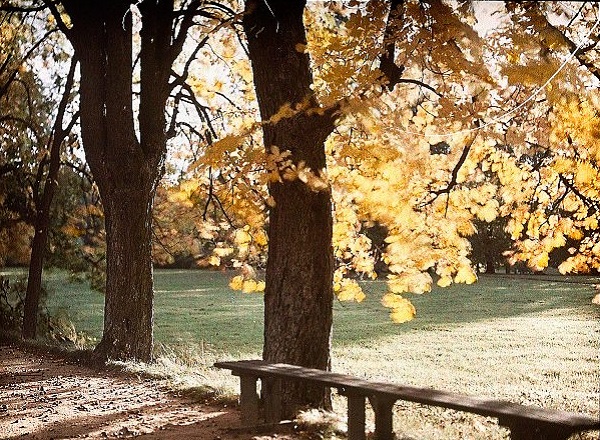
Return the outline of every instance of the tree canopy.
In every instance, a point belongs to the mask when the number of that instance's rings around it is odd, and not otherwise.
[[[370,2],[327,5],[309,4],[304,13],[308,42],[298,49],[310,54],[315,94],[320,104],[283,105],[262,124],[256,124],[250,109],[236,114],[243,122],[236,122],[230,135],[206,149],[194,164],[200,176],[193,194],[213,193],[236,221],[214,223],[233,230],[229,242],[219,241],[212,262],[219,263],[222,254],[235,255],[236,244],[242,244],[237,260],[240,266],[250,257],[248,245],[263,242],[265,213],[276,203],[266,190],[269,181],[300,180],[317,192],[331,186],[334,208],[333,244],[337,265],[334,285],[340,299],[361,299],[363,294],[352,277],[358,272],[372,278],[374,265],[372,244],[363,231],[374,223],[384,225],[388,232],[384,256],[391,272],[388,278],[391,294],[384,302],[396,309],[395,320],[411,318],[411,307],[398,293],[427,291],[432,283],[473,282],[477,278],[471,266],[469,237],[482,225],[502,217],[515,244],[510,261],[524,260],[533,269],[542,270],[547,264],[549,251],[581,238],[583,246],[561,267],[562,271],[593,269],[593,257],[586,250],[592,240],[593,213],[588,208],[595,197],[587,197],[594,164],[583,167],[590,156],[574,149],[589,142],[595,119],[596,81],[594,70],[596,12],[590,5],[573,10],[555,3],[500,6],[493,19],[475,3],[454,9],[442,2],[399,3],[399,10],[391,15],[388,2]],[[280,144],[265,154],[256,138],[258,128],[308,112],[333,109],[337,111],[336,127],[326,141],[327,178],[304,161],[293,160],[293,152]],[[263,286],[242,275],[231,284],[246,290]],[[476,20],[493,22],[478,31]],[[395,67],[386,75],[391,54]],[[575,56],[571,55],[577,46],[571,39],[582,45]],[[243,77],[246,67],[236,66]]]

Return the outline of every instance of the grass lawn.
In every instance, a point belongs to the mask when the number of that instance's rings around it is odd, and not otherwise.
[[[335,302],[334,310],[333,370],[374,379],[505,399],[521,403],[600,415],[600,308],[590,303],[598,277],[514,276],[481,276],[479,283],[470,286],[458,285],[411,297],[417,309],[417,319],[407,324],[397,325],[391,323],[379,300],[386,284],[378,281],[364,284],[369,299],[361,304]],[[262,296],[235,292],[228,289],[228,274],[200,271],[156,270],[155,338],[162,350],[158,368],[174,371],[176,380],[193,385],[209,384],[237,392],[237,381],[227,373],[209,368],[213,360],[259,357],[262,340]],[[395,425],[397,432],[416,439],[506,439],[506,431],[498,427],[493,419],[406,403],[398,403]],[[49,309],[65,308],[78,328],[96,337],[101,336],[103,296],[89,291],[84,284],[67,284],[60,272],[49,272],[46,279],[55,292],[49,301]],[[344,399],[336,399],[336,412],[344,413]],[[597,434],[581,438],[597,438]]]

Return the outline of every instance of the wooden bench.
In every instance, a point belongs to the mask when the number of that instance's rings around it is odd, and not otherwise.
[[[368,397],[375,415],[375,439],[380,440],[390,440],[394,438],[393,429],[393,406],[398,399],[427,405],[436,406],[497,418],[500,425],[510,430],[512,440],[566,440],[570,435],[584,431],[600,429],[600,420],[583,414],[532,407],[494,399],[469,396],[437,390],[370,381],[343,374],[285,364],[273,364],[258,360],[242,360],[244,361],[216,362],[214,367],[231,370],[232,374],[240,377],[241,389],[240,400],[242,423],[246,425],[256,425],[259,421],[259,411],[261,399],[257,391],[257,381],[268,382],[272,392],[263,398],[265,422],[276,423],[282,419],[280,413],[281,407],[280,398],[281,380],[292,380],[312,383],[335,389],[348,399],[348,439],[353,440],[365,440],[365,404]]]

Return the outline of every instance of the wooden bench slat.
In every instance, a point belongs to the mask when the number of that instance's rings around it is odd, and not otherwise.
[[[255,394],[257,380],[261,379],[263,386],[279,385],[282,379],[302,381],[337,389],[343,395],[348,396],[348,440],[364,440],[364,409],[365,398],[369,398],[375,412],[375,439],[380,440],[393,440],[393,406],[396,400],[406,400],[432,406],[438,406],[497,418],[499,425],[509,428],[511,440],[565,440],[572,434],[583,431],[600,429],[600,420],[582,414],[532,407],[499,400],[489,399],[430,389],[370,381],[343,374],[285,364],[273,364],[260,360],[217,362],[215,367],[231,370],[234,375],[238,375],[242,381],[253,382],[245,387],[250,389],[249,395]],[[275,410],[278,406],[279,392],[265,394],[264,407],[266,420],[274,423],[278,417]],[[246,420],[255,419],[258,415],[254,401],[256,397],[251,396],[242,407],[242,413],[246,412]]]
[[[313,382],[348,393],[387,397],[419,403],[432,406],[439,406],[486,416],[497,417],[503,425],[511,425],[520,421],[540,424],[559,425],[579,430],[600,429],[600,420],[594,418],[587,415],[556,410],[551,410],[518,404],[506,401],[470,396],[427,388],[404,386],[380,382],[370,381],[343,374],[285,364],[272,364],[259,360],[242,361],[216,362],[215,367],[231,370],[234,375],[248,375],[294,379]]]

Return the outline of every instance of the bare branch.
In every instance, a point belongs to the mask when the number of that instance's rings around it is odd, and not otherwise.
[[[84,177],[88,182],[88,183],[92,184],[94,181],[93,177],[86,166],[80,166],[70,161],[61,161],[61,166],[65,166],[72,169],[74,171]]]
[[[421,81],[413,79],[405,78],[400,78],[398,79],[397,79],[395,84],[399,84],[403,83],[414,84],[427,89],[434,93],[439,97],[443,97],[443,95],[439,93],[436,89],[429,85]]]
[[[458,178],[458,174],[461,168],[464,164],[468,156],[471,147],[475,139],[474,136],[470,143],[464,147],[460,157],[452,171],[451,180],[445,188],[438,190],[432,192],[437,195],[438,195],[450,192],[457,184]]]
[[[62,16],[57,7],[55,2],[48,0],[43,0],[44,4],[48,7],[55,19],[58,27],[69,39],[71,35],[71,31],[66,24],[62,18]]]
[[[171,54],[172,60],[175,60],[180,53],[184,44],[189,30],[195,23],[193,18],[200,16],[215,20],[220,20],[220,23],[207,33],[207,36],[198,44],[202,47],[206,44],[210,35],[223,27],[232,25],[236,19],[242,16],[228,7],[217,2],[209,1],[203,1],[193,0],[187,8],[176,12],[176,14],[183,16],[178,33],[174,38],[171,48]],[[217,9],[224,13],[229,17],[223,18],[218,15],[207,12],[210,7]],[[193,60],[196,54],[189,59]],[[200,49],[197,47],[195,54]]]
[[[571,181],[561,174],[559,177],[560,181],[580,200],[581,200],[584,205],[594,213],[600,211],[598,202],[590,198],[585,196]]]
[[[170,58],[174,61],[181,52],[186,39],[188,31],[192,27],[194,23],[193,19],[194,15],[193,11],[195,11],[204,3],[200,0],[193,0],[183,15],[183,19],[180,25],[179,32],[174,38],[171,46],[170,53]]]
[[[477,137],[479,131],[475,131],[474,135],[468,144],[464,147],[458,160],[453,169],[451,174],[451,178],[446,187],[438,190],[433,190],[429,193],[433,195],[431,199],[422,203],[422,207],[431,204],[435,200],[442,194],[448,194],[448,197],[446,201],[446,212],[448,209],[449,201],[449,197],[450,193],[454,187],[458,184],[458,175],[462,167],[466,161],[470,152],[471,148]],[[475,120],[475,128],[480,126],[479,120]]]
[[[170,85],[172,91],[176,86],[181,86],[184,84],[188,77],[191,64],[196,58],[197,55],[201,48],[205,45],[208,40],[208,36],[206,36],[197,44],[193,52],[189,56],[183,69],[182,74],[178,74],[173,71],[170,73],[176,78]]]
[[[78,61],[75,56],[71,58],[71,62],[64,89],[58,108],[57,115],[53,129],[53,142],[57,142],[61,143],[71,130],[73,127],[79,116],[79,110],[74,114],[66,129],[63,129],[63,121],[67,106],[70,100],[71,92],[74,82],[75,72]]]
[[[35,1],[32,6],[18,6],[3,2],[0,6],[0,11],[4,12],[15,13],[27,13],[38,12],[46,9],[46,5],[44,4],[39,5],[35,5]]]
[[[235,227],[231,219],[227,213],[221,201],[218,196],[214,192],[214,181],[212,175],[212,167],[209,167],[208,171],[209,175],[209,184],[207,200],[206,200],[202,216],[204,221],[208,220],[207,219],[207,213],[211,202],[217,206],[221,211],[228,223],[231,227]]]
[[[214,139],[218,136],[212,124],[210,116],[208,112],[209,108],[201,104],[197,99],[190,85],[184,82],[181,87],[187,92],[187,96],[183,96],[182,99],[187,101],[193,105],[197,113],[201,120],[205,122]]]
[[[389,91],[393,90],[397,84],[414,84],[427,89],[431,91],[441,98],[443,96],[431,86],[421,81],[413,79],[402,78],[406,66],[397,66],[395,58],[395,43],[401,17],[401,9],[403,4],[403,0],[392,0],[384,32],[384,50],[379,59],[380,64],[379,68],[383,75],[383,79]]]
[[[380,69],[385,77],[387,87],[390,91],[394,89],[395,85],[397,84],[403,73],[405,68],[404,66],[398,66],[395,61],[395,36],[398,27],[397,24],[399,22],[403,0],[392,0],[384,32],[384,39],[385,49],[380,58]]]
[[[56,32],[56,28],[47,32],[28,50],[20,60],[20,64],[22,64],[30,58],[35,50],[43,43],[45,42],[48,37],[52,34]],[[0,96],[3,96],[6,92],[11,83],[15,81],[19,70],[15,68],[7,80],[0,88]],[[2,71],[5,69],[5,65],[8,61],[8,58],[3,65]]]

